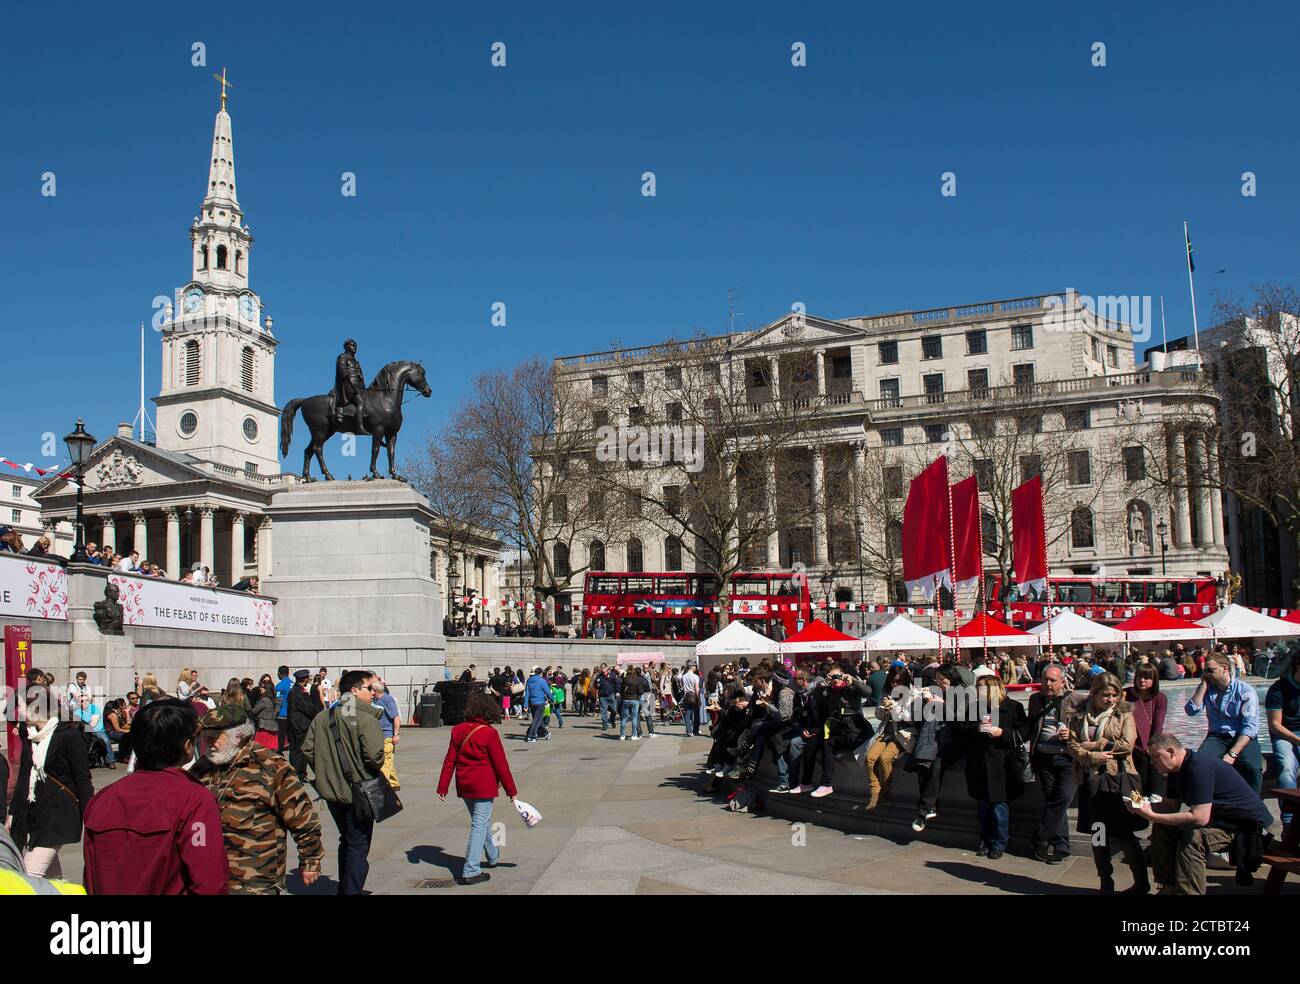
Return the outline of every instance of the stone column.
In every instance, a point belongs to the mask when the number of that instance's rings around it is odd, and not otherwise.
[[[776,505],[776,492],[777,480],[775,456],[770,456],[767,460],[765,498],[770,528],[767,538],[767,569],[772,570],[778,569],[780,564],[778,519]]]
[[[133,511],[131,514],[134,524],[133,550],[139,552],[141,562],[148,558],[147,527],[146,517],[144,511]]]
[[[815,351],[815,383],[816,387],[815,392],[820,397],[825,395],[826,389],[824,374],[825,368],[825,350],[818,347]]]
[[[1214,540],[1211,524],[1211,498],[1208,486],[1208,460],[1204,435],[1198,431],[1190,433],[1188,440],[1189,474],[1189,483],[1192,489],[1198,527],[1198,545],[1203,546],[1212,544]]]
[[[1180,432],[1175,432],[1171,438],[1170,451],[1170,469],[1173,524],[1171,531],[1172,546],[1177,547],[1186,547],[1191,545],[1190,518],[1188,508],[1189,501],[1187,483],[1188,474],[1185,436]]]
[[[813,507],[812,517],[814,565],[825,566],[828,562],[826,519],[824,495],[825,483],[825,465],[823,447],[813,447],[813,479],[812,483]]]
[[[199,506],[200,519],[200,563],[210,571],[214,563],[214,518],[215,507],[208,505]]]
[[[780,373],[779,356],[774,356],[770,358],[771,370],[771,383],[770,388],[773,401],[779,400],[780,396]]]
[[[231,537],[231,575],[227,585],[232,587],[244,577],[245,553],[245,522],[248,514],[243,511],[235,511],[232,516]]]
[[[272,519],[268,516],[262,516],[258,526],[257,557],[258,574],[260,581],[272,575]]]
[[[102,525],[100,537],[100,546],[106,548],[111,552],[116,552],[116,520],[112,514],[103,514],[100,518]]]
[[[180,568],[180,521],[178,509],[174,507],[166,507],[164,511],[166,522],[166,576],[173,580],[179,580],[181,575]]]
[[[1216,442],[1206,439],[1207,455],[1207,473],[1209,477],[1212,535],[1211,540],[1214,545],[1221,547],[1225,546],[1225,538],[1223,504],[1223,491],[1221,485],[1219,453]]]

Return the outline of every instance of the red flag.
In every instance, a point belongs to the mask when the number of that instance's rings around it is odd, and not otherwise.
[[[949,540],[950,526],[947,457],[941,456],[911,481],[904,509],[902,532],[903,576],[909,596],[916,586],[927,600],[933,597],[936,582],[951,589]]]
[[[1022,596],[1031,587],[1040,594],[1045,590],[1047,573],[1042,477],[1037,475],[1012,491],[1012,521],[1013,563],[1017,585]]]
[[[959,588],[968,587],[979,579],[982,573],[981,540],[981,517],[977,481],[974,475],[952,486],[951,493],[954,553],[953,561],[954,575]]]

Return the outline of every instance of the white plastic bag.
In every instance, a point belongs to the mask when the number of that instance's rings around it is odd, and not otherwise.
[[[537,808],[521,800],[515,800],[514,805],[527,827],[532,828],[539,824],[542,819],[542,815]]]

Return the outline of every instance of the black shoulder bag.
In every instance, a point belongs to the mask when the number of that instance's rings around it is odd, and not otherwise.
[[[345,749],[342,744],[335,709],[328,710],[329,725],[342,771],[351,788],[353,817],[359,823],[380,823],[401,811],[403,807],[398,796],[382,773],[373,778],[358,782],[353,775],[350,762]]]

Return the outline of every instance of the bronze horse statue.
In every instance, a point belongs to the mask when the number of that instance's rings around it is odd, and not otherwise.
[[[389,478],[405,481],[395,470],[396,440],[402,424],[402,399],[406,386],[415,389],[427,398],[432,395],[422,365],[417,361],[400,360],[386,365],[363,393],[365,404],[365,421],[372,439],[368,480],[381,478],[375,467],[381,445],[387,449]],[[300,410],[312,437],[304,453],[303,481],[313,481],[310,472],[311,459],[314,455],[325,480],[333,480],[323,457],[323,445],[335,433],[358,433],[355,415],[348,416],[342,426],[337,425],[330,393],[289,401],[282,410],[280,436],[280,454],[287,457],[292,437],[294,418]]]

